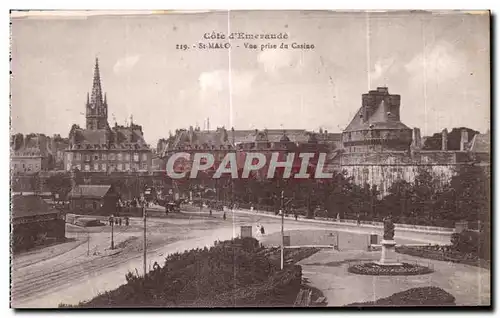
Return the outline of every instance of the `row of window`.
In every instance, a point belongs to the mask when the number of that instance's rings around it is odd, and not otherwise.
[[[20,164],[14,163],[14,170],[17,171],[20,169],[26,171],[36,171],[40,170],[40,165],[38,164],[24,164],[26,163]]]
[[[118,154],[112,153],[108,154],[104,153],[86,154],[82,155],[82,154],[78,152],[74,154],[74,159],[78,161],[83,159],[84,161],[99,160],[106,160],[115,161],[113,160],[122,161],[130,161],[131,157],[131,153],[116,153]],[[133,153],[132,157],[134,162],[139,162],[140,157],[142,161],[147,161],[148,158],[147,153],[142,153],[141,157],[139,153]],[[68,151],[67,156],[68,161],[71,161],[73,157],[73,153],[69,152]]]
[[[127,163],[123,164],[122,163],[116,164],[112,164],[108,165],[104,163],[101,164],[97,163],[92,164],[94,165],[86,164],[83,165],[83,171],[100,171],[104,172],[108,171],[130,171],[147,170],[148,166],[146,162],[144,162],[139,165],[138,163],[132,164]],[[82,165],[78,164],[73,166],[68,163],[67,166],[67,171],[71,170],[72,167],[82,171]]]
[[[95,201],[92,202],[75,200],[73,203],[75,208],[87,209],[91,209],[96,210],[101,207],[101,204]]]

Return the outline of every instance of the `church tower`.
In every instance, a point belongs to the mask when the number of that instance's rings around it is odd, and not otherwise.
[[[107,118],[108,110],[107,104],[106,95],[103,96],[101,85],[99,67],[98,60],[96,57],[92,90],[90,97],[87,92],[86,113],[86,129],[93,130],[102,129],[106,129],[108,126]]]

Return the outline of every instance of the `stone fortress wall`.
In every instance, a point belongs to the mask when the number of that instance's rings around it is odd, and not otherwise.
[[[439,186],[446,184],[451,178],[459,165],[468,164],[475,161],[476,157],[471,151],[467,131],[462,131],[460,145],[460,150],[447,150],[448,132],[445,128],[442,132],[442,146],[440,150],[434,151],[428,151],[422,150],[422,140],[419,128],[410,129],[401,122],[399,117],[400,99],[399,95],[391,95],[385,87],[379,88],[362,95],[362,105],[351,122],[343,132],[343,149],[336,163],[337,169],[346,171],[348,175],[353,177],[355,183],[361,186],[365,184],[376,185],[382,196],[387,194],[390,187],[397,179],[412,182],[423,168],[434,176]]]

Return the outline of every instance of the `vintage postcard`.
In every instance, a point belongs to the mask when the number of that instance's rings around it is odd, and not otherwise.
[[[490,16],[489,11],[415,11],[11,11],[11,141],[10,145],[11,205],[11,307],[16,308],[328,307],[419,306],[430,307],[491,307]]]

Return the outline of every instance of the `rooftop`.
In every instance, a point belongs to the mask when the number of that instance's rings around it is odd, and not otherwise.
[[[36,195],[14,195],[12,198],[12,217],[15,218],[27,217],[41,215],[45,215],[50,214],[59,213],[59,211],[50,207],[40,196]]]
[[[102,198],[108,193],[111,188],[111,185],[80,185],[73,187],[71,191],[68,195],[69,198],[77,198],[81,197],[92,198],[98,198],[98,199]]]

